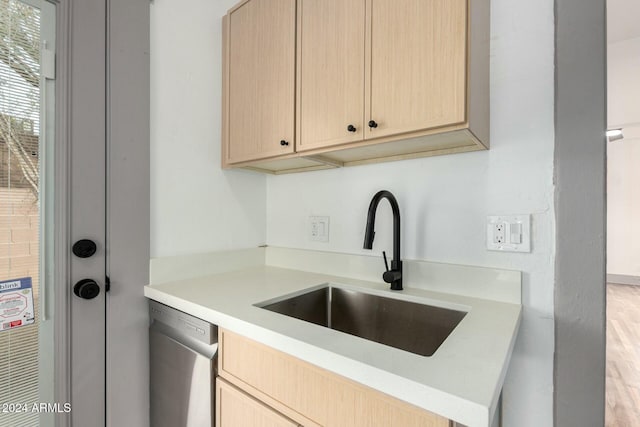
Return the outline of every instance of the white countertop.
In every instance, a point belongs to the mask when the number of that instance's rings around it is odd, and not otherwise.
[[[402,292],[389,291],[388,284],[264,265],[248,265],[236,270],[145,286],[145,296],[282,351],[323,368],[470,427],[486,427],[490,425],[497,406],[520,320],[521,304],[450,294],[406,286]],[[432,357],[425,357],[259,308],[255,304],[323,284],[333,284],[344,287],[356,287],[372,293],[469,312]]]

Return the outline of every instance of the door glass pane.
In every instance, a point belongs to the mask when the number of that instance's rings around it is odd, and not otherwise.
[[[50,314],[43,312],[45,296],[42,272],[46,272],[43,260],[51,257],[43,251],[46,236],[41,225],[50,222],[42,214],[45,210],[45,189],[43,171],[49,142],[49,123],[44,121],[50,100],[46,100],[51,84],[43,71],[43,58],[48,59],[47,53],[42,53],[54,42],[43,37],[43,27],[53,28],[51,23],[43,25],[43,13],[37,1],[0,0],[0,405],[0,427],[39,426],[41,417],[39,402],[50,401],[53,388],[51,371],[42,375],[42,370],[52,370],[53,356],[49,343],[53,342]],[[53,286],[47,283],[47,293]],[[48,378],[47,383],[42,383],[41,378]],[[43,331],[52,336],[43,337]]]

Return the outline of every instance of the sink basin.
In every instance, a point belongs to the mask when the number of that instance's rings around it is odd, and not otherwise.
[[[424,356],[432,356],[464,317],[467,313],[463,311],[454,310],[361,292],[327,285],[327,286],[275,302],[269,301],[257,305],[261,308],[383,344]]]

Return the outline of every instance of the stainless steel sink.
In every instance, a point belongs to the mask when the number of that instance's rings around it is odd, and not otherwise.
[[[464,317],[466,312],[421,304],[393,298],[389,298],[337,287],[327,286],[322,288],[275,302],[267,302],[257,305],[261,308],[326,327],[400,349],[424,356],[432,356]]]

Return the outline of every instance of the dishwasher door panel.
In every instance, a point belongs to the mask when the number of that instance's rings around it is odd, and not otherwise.
[[[152,327],[149,334],[151,355],[150,362],[151,427],[213,427],[215,395],[213,386],[214,370],[214,360],[199,353]]]

